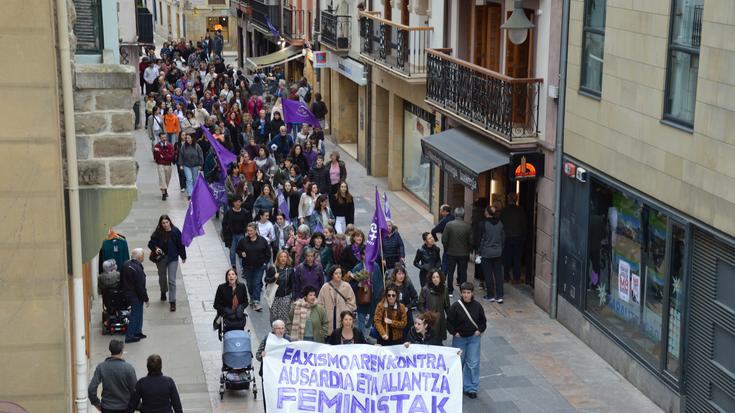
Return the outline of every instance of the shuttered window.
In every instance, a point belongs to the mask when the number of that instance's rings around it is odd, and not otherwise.
[[[77,53],[99,53],[103,48],[102,20],[101,11],[101,0],[74,0],[76,12],[76,21],[73,29],[77,39]]]

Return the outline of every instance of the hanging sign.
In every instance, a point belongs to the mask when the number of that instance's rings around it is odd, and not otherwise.
[[[509,170],[511,180],[527,180],[536,179],[544,176],[544,154],[539,152],[518,152],[510,154],[510,166]]]

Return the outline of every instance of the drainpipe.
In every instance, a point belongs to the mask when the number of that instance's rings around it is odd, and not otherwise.
[[[560,197],[561,191],[563,152],[564,129],[566,86],[569,28],[570,0],[562,0],[562,17],[561,34],[560,38],[561,42],[559,69],[559,98],[557,108],[556,139],[555,140],[555,167],[554,194],[555,198],[554,211],[554,219],[552,245],[553,256],[551,284],[551,300],[550,317],[555,319],[557,317],[558,305],[558,295],[557,291],[558,279],[559,245],[560,215],[561,206]]]
[[[84,311],[82,254],[77,157],[76,137],[73,99],[69,29],[67,0],[56,0],[58,41],[61,75],[67,169],[67,182],[71,252],[73,280],[73,311],[74,323],[73,336],[75,373],[76,377],[74,393],[77,413],[86,413],[88,404],[87,392],[88,378],[86,351],[85,322]]]

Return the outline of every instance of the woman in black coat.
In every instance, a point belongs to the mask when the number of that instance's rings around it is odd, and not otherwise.
[[[364,336],[360,329],[354,327],[354,314],[349,311],[342,311],[340,315],[341,327],[334,330],[326,339],[326,343],[332,345],[355,344],[368,344]]]
[[[230,330],[240,329],[244,329],[246,322],[246,317],[245,310],[249,304],[246,286],[239,282],[237,274],[234,269],[227,269],[225,283],[220,284],[216,291],[213,307],[222,318],[223,328],[223,333]]]
[[[176,413],[183,413],[182,406],[175,382],[172,378],[162,374],[162,360],[160,356],[156,354],[151,354],[147,360],[147,365],[148,375],[138,380],[128,405],[128,411],[132,413],[137,410],[143,413],[169,412]]]
[[[429,271],[436,268],[441,268],[441,253],[439,248],[435,243],[434,239],[430,232],[423,232],[422,237],[424,244],[418,249],[417,249],[413,265],[420,270],[419,275],[420,286],[423,288],[427,282],[426,277]]]
[[[180,230],[174,225],[168,215],[161,215],[156,228],[152,235],[148,244],[152,256],[164,255],[161,259],[156,262],[159,279],[159,285],[161,293],[161,301],[166,301],[167,297],[170,304],[170,311],[176,311],[176,276],[178,268],[179,257],[184,264],[187,257],[185,248],[181,239],[182,235]]]
[[[350,224],[354,224],[354,220],[355,206],[353,196],[350,194],[348,186],[346,182],[342,181],[339,185],[337,192],[333,194],[330,200],[330,206],[334,215],[342,228],[336,228],[338,233],[342,233],[346,230],[346,226]],[[343,218],[344,223],[340,222]]]

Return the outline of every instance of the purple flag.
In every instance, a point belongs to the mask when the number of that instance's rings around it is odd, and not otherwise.
[[[227,166],[231,163],[237,163],[237,158],[234,154],[224,147],[216,140],[205,126],[201,126],[201,129],[207,139],[214,150],[218,160],[220,168],[220,174],[221,180],[223,183],[227,175]]]
[[[373,219],[366,237],[365,244],[365,255],[366,267],[370,268],[380,254],[380,243],[383,235],[388,233],[388,229],[384,214],[382,210],[380,196],[376,186],[375,191],[375,203],[376,207]]]
[[[393,221],[392,216],[389,206],[389,202],[387,197],[387,193],[383,192],[384,209],[386,219]]]
[[[198,236],[204,235],[203,225],[214,216],[218,208],[218,204],[208,186],[203,174],[199,173],[192,193],[192,197],[188,208],[182,231],[182,242],[185,246],[189,246],[194,238]]]
[[[290,215],[290,211],[287,203],[285,197],[280,189],[279,188],[276,192],[278,204],[279,211],[284,214],[285,218],[287,222],[291,223]]]
[[[269,30],[272,35],[273,36],[277,38],[280,37],[280,33],[277,28],[273,25],[271,19],[266,15],[265,17],[267,26]]]
[[[305,104],[299,101],[287,99],[282,99],[283,116],[286,123],[304,123],[312,125],[312,126],[321,127],[319,121],[315,116],[308,108]]]

